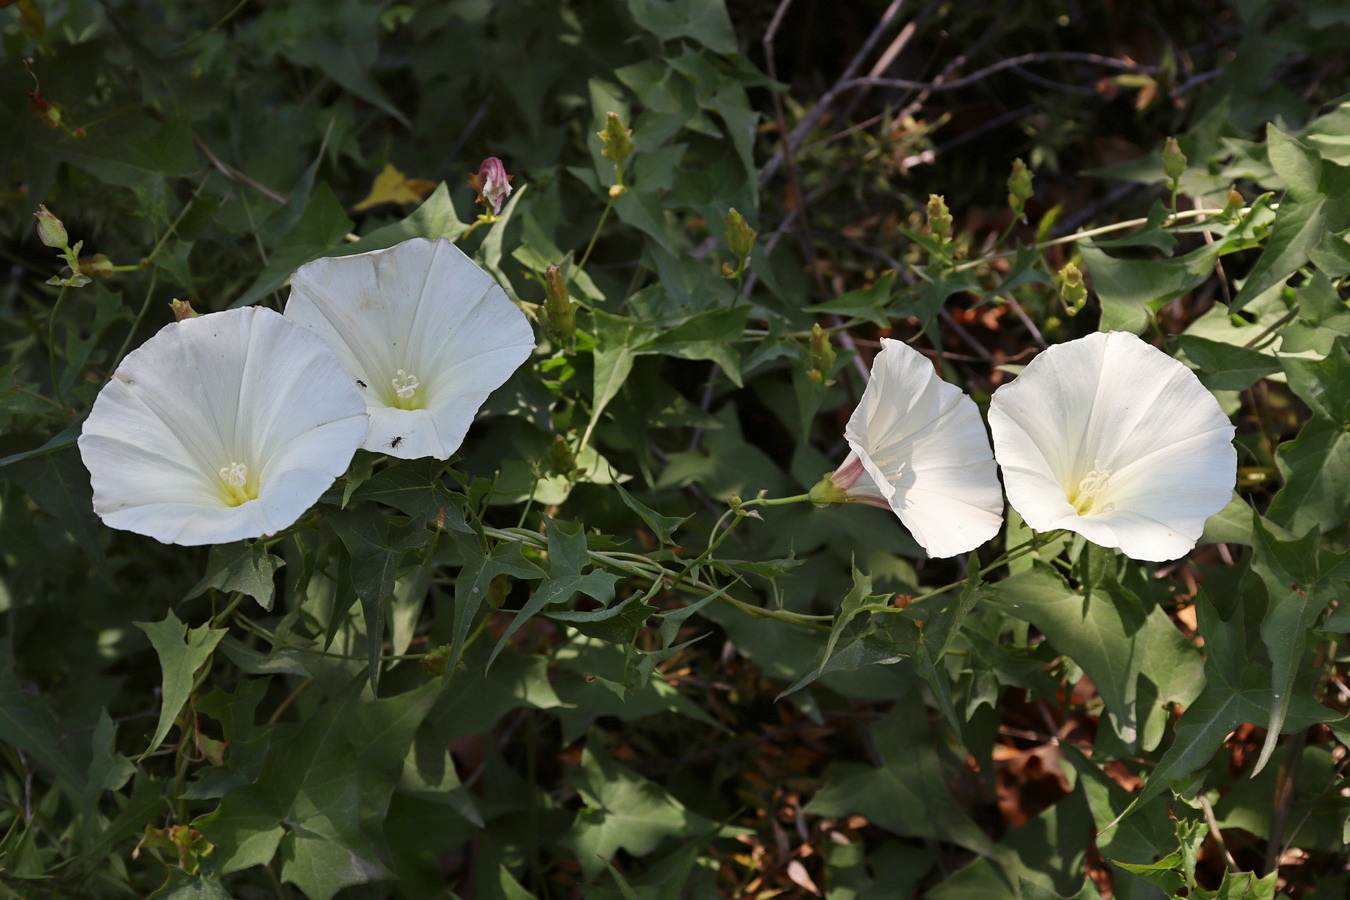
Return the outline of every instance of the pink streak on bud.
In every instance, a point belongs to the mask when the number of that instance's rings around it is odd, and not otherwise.
[[[491,156],[483,161],[478,174],[477,185],[481,197],[485,203],[491,207],[493,215],[498,215],[504,202],[513,191],[501,159]]]
[[[847,494],[850,500],[887,509],[891,508],[888,501],[865,470],[857,453],[851,451],[843,463],[829,476],[834,486]]]

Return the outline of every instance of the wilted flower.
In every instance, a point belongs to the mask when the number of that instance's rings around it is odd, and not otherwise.
[[[1118,547],[1131,558],[1158,561],[1178,558],[1194,547],[1207,518],[1228,504],[1236,479],[1236,454],[1232,441],[1235,429],[1213,396],[1184,365],[1128,332],[1096,333],[1041,352],[1016,379],[995,391],[988,416],[1009,502],[1034,530],[1069,529],[1104,547]]]
[[[321,258],[304,265],[293,275],[285,315],[318,334],[333,348],[351,383],[360,389],[372,421],[364,448],[402,458],[434,457],[445,460],[460,446],[478,408],[529,356],[534,348],[533,333],[525,316],[490,277],[450,241],[416,238],[387,249],[352,256]]]
[[[77,443],[91,476],[94,511],[110,526],[182,545],[223,543],[277,532],[293,523],[345,471],[369,424],[361,397],[344,376],[335,356],[322,340],[269,309],[250,307],[187,319],[167,326],[126,357],[98,396]]]
[[[504,202],[512,192],[511,178],[505,171],[502,161],[494,156],[483,160],[478,174],[470,176],[469,183],[478,191],[479,201],[491,209],[492,216],[498,215]]]
[[[891,509],[931,557],[950,557],[976,548],[996,534],[1002,522],[1003,499],[987,434],[975,403],[954,385],[944,382],[924,356],[898,340],[882,339],[883,350],[874,359],[871,378],[844,432],[851,451],[843,464],[825,479],[845,496],[819,496],[828,503],[852,500]]]

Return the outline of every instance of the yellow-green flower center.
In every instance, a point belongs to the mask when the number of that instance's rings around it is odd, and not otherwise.
[[[1070,487],[1066,492],[1068,502],[1083,516],[1106,512],[1115,506],[1106,501],[1103,495],[1107,493],[1111,471],[1095,467],[1080,479],[1077,485]]]
[[[247,465],[232,461],[229,465],[220,469],[218,473],[221,480],[220,495],[228,507],[235,507],[257,498],[259,485],[256,478],[250,478]]]
[[[391,383],[394,389],[395,397],[394,401],[391,405],[397,408],[409,410],[420,408],[418,397],[420,382],[416,375],[408,372],[403,369],[398,369],[395,378],[391,379]]]

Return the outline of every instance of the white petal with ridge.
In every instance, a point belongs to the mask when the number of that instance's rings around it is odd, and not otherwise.
[[[322,337],[335,351],[351,383],[359,387],[372,419],[364,448],[402,458],[433,457],[444,460],[457,450],[482,403],[529,357],[536,343],[528,320],[490,276],[449,241],[416,238],[387,249],[349,256],[321,258],[304,265],[293,275],[285,315]]]
[[[94,509],[107,525],[183,545],[222,543],[274,533],[294,523],[345,470],[365,435],[368,421],[360,395],[347,381],[332,351],[318,338],[271,310],[252,307],[201,316],[168,325],[125,358],[97,398],[77,443],[91,476]]]
[[[1015,380],[1000,387],[992,397],[989,420],[1009,502],[1035,531],[1069,529],[1104,547],[1116,547],[1132,558],[1157,561],[1179,558],[1195,546],[1207,519],[1229,503],[1236,478],[1236,452],[1232,444],[1235,429],[1212,395],[1186,366],[1131,333],[1096,333],[1042,351]]]
[[[1002,522],[1003,499],[987,434],[975,403],[956,386],[942,380],[924,356],[898,340],[882,339],[883,350],[874,358],[871,378],[844,432],[852,453],[841,471],[857,456],[872,483],[857,480],[852,494],[865,503],[879,495],[931,557],[943,558],[971,551],[996,535]]]

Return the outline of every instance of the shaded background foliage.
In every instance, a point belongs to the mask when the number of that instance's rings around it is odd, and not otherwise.
[[[1347,475],[1346,204],[1345,42],[1350,20],[1338,2],[939,4],[652,0],[557,2],[96,4],[19,1],[2,9],[0,70],[0,236],[9,270],[0,288],[0,739],[0,892],[7,896],[622,897],[979,897],[1340,896],[1345,892],[1344,708]],[[168,300],[190,299],[201,312],[282,300],[290,271],[317,255],[382,247],[415,234],[455,238],[532,312],[546,265],[563,263],[583,311],[575,354],[548,346],[491,400],[453,469],[361,457],[297,538],[205,550],[165,547],[99,525],[73,444],[79,420],[119,358],[169,320]],[[928,561],[892,517],[877,510],[785,507],[740,525],[684,595],[618,564],[635,552],[678,575],[707,542],[729,497],[801,492],[844,455],[841,433],[880,335],[911,339],[981,401],[1038,347],[1093,330],[1101,317],[1182,353],[1239,423],[1240,494],[1189,561],[1144,569],[1090,547],[1092,581],[1050,568],[1063,543],[959,591],[968,560]],[[60,266],[31,226],[40,201],[119,272],[63,294],[43,284]],[[1180,204],[1221,210],[1235,182],[1251,212],[1195,230],[1168,220],[1161,145],[1175,134],[1188,157]],[[519,190],[501,221],[477,227],[466,177],[489,154],[503,158]],[[638,151],[607,217],[613,169],[594,134],[613,110],[633,129]],[[724,215],[733,206],[761,233],[744,282],[722,278]],[[1053,275],[1073,259],[1090,273],[1095,296],[1077,317],[1064,310]],[[941,192],[955,217],[954,249],[924,243],[927,195]],[[1036,172],[1025,224],[1007,208],[1005,180],[1017,156]],[[838,355],[818,382],[805,336],[817,322],[834,332]],[[820,633],[722,602],[829,618],[834,653]],[[1053,241],[1086,228],[1138,220],[1116,245]],[[447,644],[450,672],[433,678],[417,660]]]

